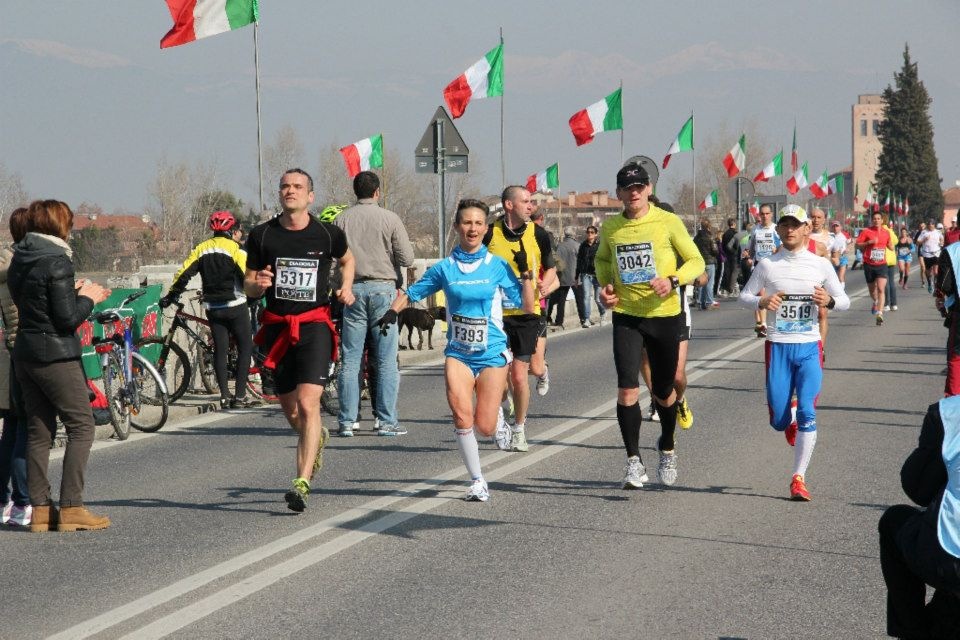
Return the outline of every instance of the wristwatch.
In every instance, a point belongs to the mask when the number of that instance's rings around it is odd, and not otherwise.
[[[675,289],[679,288],[680,284],[679,278],[676,276],[670,276],[669,279],[671,283],[671,289]]]
[[[520,277],[521,280],[531,280],[533,279],[533,275],[532,271],[526,271],[521,274]]]

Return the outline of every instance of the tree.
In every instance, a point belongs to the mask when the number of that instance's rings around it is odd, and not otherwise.
[[[70,245],[73,251],[73,261],[78,272],[103,271],[111,269],[118,252],[117,248],[121,245],[121,240],[116,227],[100,228],[91,226],[80,230],[73,231],[70,238]]]
[[[938,172],[938,165],[933,142],[933,129],[928,112],[931,101],[923,82],[919,80],[917,64],[910,60],[909,45],[905,45],[902,70],[894,74],[895,88],[888,85],[883,94],[884,102],[884,120],[880,123],[878,135],[882,145],[876,177],[878,194],[884,194],[889,191],[909,198],[912,221],[932,218],[937,220],[942,216],[944,203]]]
[[[19,174],[8,171],[4,163],[0,162],[0,221],[6,221],[9,214],[17,208],[22,206],[26,206],[29,202],[29,197],[23,186],[21,177]]]
[[[303,146],[300,142],[298,133],[289,125],[285,125],[275,135],[272,142],[266,145],[263,153],[264,161],[264,207],[279,212],[279,208],[276,195],[278,191],[280,180],[284,172],[292,168],[303,167],[305,160],[305,154]]]
[[[242,224],[244,212],[244,203],[229,191],[221,190],[213,190],[201,194],[194,205],[191,220],[191,228],[193,232],[191,242],[195,244],[210,234],[208,226],[208,221],[211,214],[216,211],[230,211]]]
[[[189,249],[195,239],[205,226],[206,218],[201,222],[197,220],[196,206],[203,194],[217,191],[218,173],[216,165],[199,163],[189,165],[185,162],[171,163],[164,158],[158,162],[157,174],[150,188],[154,202],[145,209],[146,213],[157,222],[159,233],[157,244],[158,257],[170,259],[182,259],[183,252]]]

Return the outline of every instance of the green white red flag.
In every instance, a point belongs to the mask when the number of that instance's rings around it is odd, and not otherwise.
[[[544,192],[548,192],[559,187],[558,164],[554,164],[539,173],[530,175],[527,179],[526,188],[530,193]]]
[[[704,210],[708,208],[716,207],[718,200],[718,190],[713,190],[699,203],[698,208],[700,210]]]
[[[837,174],[827,182],[827,195],[831,195],[835,193],[839,193],[842,194],[844,190],[843,185],[843,174]]]
[[[781,150],[764,168],[754,179],[754,182],[765,182],[773,177],[782,175],[783,171],[782,167],[783,151]]]
[[[796,124],[793,131],[793,138],[791,154],[791,172],[796,173],[799,165],[797,144],[796,137]]]
[[[809,186],[810,191],[817,200],[828,195],[827,188],[828,179],[826,169],[823,173],[814,183]]]
[[[749,206],[749,213],[755,220],[759,220],[760,204],[758,199],[755,199],[753,203]]]
[[[449,107],[453,118],[461,117],[471,99],[476,99],[499,96],[503,96],[503,44],[501,43],[450,83],[444,90],[444,99]]]
[[[889,213],[891,205],[891,194],[889,190],[885,201],[883,206],[883,210],[885,213]]]
[[[354,177],[362,171],[383,167],[382,133],[377,135],[357,142],[340,149],[350,178]]]
[[[694,150],[694,119],[692,115],[683,126],[668,150],[662,162],[662,168],[666,169],[672,155],[681,152]]]
[[[569,120],[569,124],[578,146],[591,142],[596,134],[603,131],[618,130],[623,129],[622,110],[622,89],[618,89],[603,99],[574,114]]]
[[[794,172],[794,175],[786,182],[786,188],[791,195],[795,195],[800,190],[808,186],[808,172],[807,163],[804,163],[800,169]]]
[[[862,203],[862,205],[865,209],[869,210],[874,203],[874,199],[873,186],[869,185],[867,193]]]
[[[161,49],[189,43],[202,38],[241,28],[258,20],[258,0],[166,0],[174,25],[172,29],[162,38],[160,45]]]
[[[744,168],[746,160],[745,155],[745,135],[742,134],[738,142],[723,159],[723,164],[730,178],[735,177]]]
[[[904,206],[903,215],[908,217],[910,209],[909,204],[909,198],[905,196],[904,202]]]

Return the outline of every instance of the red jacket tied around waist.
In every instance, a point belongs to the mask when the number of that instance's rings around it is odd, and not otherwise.
[[[291,345],[296,345],[300,338],[300,325],[304,323],[325,323],[330,329],[332,346],[331,361],[335,360],[338,353],[338,336],[330,315],[330,306],[322,306],[309,311],[298,314],[280,315],[265,310],[262,317],[262,325],[254,338],[254,343],[261,347],[265,340],[265,331],[267,326],[281,323],[286,325],[277,338],[263,362],[263,366],[269,369],[275,369]]]

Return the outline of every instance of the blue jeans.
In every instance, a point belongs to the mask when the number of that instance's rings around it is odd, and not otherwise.
[[[398,346],[398,330],[396,322],[390,326],[386,336],[382,336],[376,324],[389,308],[396,296],[395,283],[382,281],[355,282],[352,289],[356,299],[353,305],[344,307],[341,331],[341,350],[342,364],[337,383],[340,403],[338,422],[341,427],[351,427],[357,419],[360,392],[359,381],[360,367],[368,329],[371,334],[371,346],[369,356],[374,362],[378,377],[373,400],[374,413],[383,426],[393,427],[398,424],[396,408],[399,385],[399,373],[397,360]]]
[[[714,301],[713,294],[713,290],[716,271],[716,264],[705,264],[705,270],[707,277],[707,283],[703,286],[699,288],[698,298],[698,302],[701,309],[705,309],[713,305]]]
[[[585,319],[589,319],[591,315],[591,299],[596,302],[601,319],[605,315],[606,309],[600,301],[599,296],[601,289],[595,275],[586,275],[581,275],[582,294],[581,294],[583,302]]]

